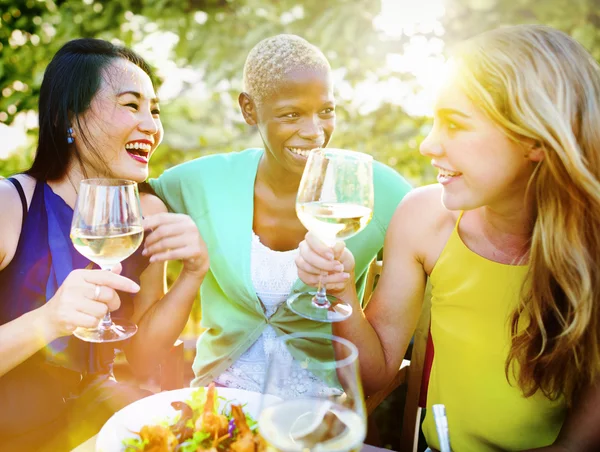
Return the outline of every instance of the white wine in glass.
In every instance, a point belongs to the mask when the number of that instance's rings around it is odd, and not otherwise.
[[[102,268],[110,269],[115,265],[130,256],[141,244],[143,237],[143,230],[141,226],[128,226],[124,227],[109,227],[105,229],[99,228],[92,234],[89,230],[76,228],[71,231],[72,241],[76,250],[91,261],[97,264]]]
[[[360,450],[366,435],[366,416],[362,389],[358,368],[358,351],[352,343],[342,338],[323,333],[296,333],[279,338],[289,350],[306,350],[307,355],[297,360],[283,353],[271,354],[263,392],[263,401],[258,422],[261,436],[276,450],[295,452],[313,451],[336,452]],[[314,377],[298,382],[299,373],[311,373]],[[336,383],[328,388],[324,382],[332,383]]]
[[[308,158],[299,187],[296,204],[297,216],[307,229],[315,234],[326,244],[332,248],[337,240],[345,240],[355,235],[365,228],[371,219],[374,205],[372,156],[348,150],[326,148],[313,150]],[[335,322],[344,320],[352,314],[351,306],[326,293],[324,285],[320,284],[317,292],[305,292],[293,295],[287,301],[289,308],[300,316],[320,322]]]
[[[71,229],[71,239],[76,250],[104,270],[109,270],[135,252],[142,242],[143,236],[142,217],[137,184],[132,181],[117,179],[88,179],[81,182],[74,211]],[[127,320],[119,320],[118,324],[113,322],[108,312],[96,328],[77,328],[73,334],[83,340],[91,342],[112,342],[126,339],[137,333],[137,325]]]
[[[296,208],[298,217],[308,230],[314,231],[317,235],[326,239],[347,239],[359,232],[368,224],[372,216],[372,209],[361,205],[346,203],[336,203],[317,201],[299,203]]]

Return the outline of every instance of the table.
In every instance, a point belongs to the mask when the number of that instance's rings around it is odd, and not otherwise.
[[[74,452],[95,452],[95,448],[96,436],[94,436],[71,451]],[[364,444],[361,452],[388,452],[390,450]]]

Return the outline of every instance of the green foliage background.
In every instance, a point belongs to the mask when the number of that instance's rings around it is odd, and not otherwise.
[[[178,67],[202,69],[206,92],[202,102],[185,96],[196,87],[190,82],[176,99],[162,105],[166,134],[165,141],[153,159],[151,167],[153,176],[175,164],[204,154],[237,150],[261,143],[256,132],[244,124],[237,109],[236,97],[240,89],[243,63],[249,49],[262,38],[283,32],[300,34],[323,49],[334,68],[345,68],[345,79],[354,85],[366,80],[380,81],[396,76],[413,89],[418,89],[411,74],[395,73],[384,66],[387,52],[401,53],[410,37],[390,38],[374,28],[373,19],[380,11],[380,0],[131,0],[100,2],[92,0],[0,0],[0,121],[10,125],[17,113],[36,109],[38,92],[44,68],[57,49],[68,40],[77,37],[98,37],[135,45],[151,32],[170,31],[179,37],[172,59]],[[441,20],[446,31],[443,38],[449,48],[455,42],[472,34],[504,24],[531,22],[545,23],[565,30],[582,42],[596,58],[600,58],[600,0],[446,0],[446,14]],[[417,151],[419,143],[428,129],[428,119],[408,116],[401,106],[385,102],[373,111],[363,115],[353,102],[340,102],[338,108],[338,126],[332,145],[351,148],[370,153],[376,158],[394,167],[417,185],[433,181],[433,171]],[[35,147],[35,129],[27,146],[0,162],[0,175],[7,175],[26,168],[30,161]],[[425,7],[409,0],[395,0],[414,8]]]

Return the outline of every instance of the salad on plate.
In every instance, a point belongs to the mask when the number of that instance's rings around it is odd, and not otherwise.
[[[143,425],[135,437],[127,438],[122,441],[126,452],[199,452],[203,451],[214,452],[261,452],[267,450],[267,444],[258,432],[256,420],[248,413],[244,411],[244,405],[225,402],[219,411],[217,400],[218,396],[216,387],[212,384],[205,388],[199,388],[191,393],[190,399],[183,401],[174,401],[170,404],[177,412],[176,416],[153,424]]]

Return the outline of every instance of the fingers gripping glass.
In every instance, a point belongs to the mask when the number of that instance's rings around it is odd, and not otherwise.
[[[374,201],[372,157],[361,153],[338,149],[320,149],[310,152],[299,187],[296,205],[297,215],[304,226],[319,237],[328,246],[333,247],[338,239],[345,240],[360,232],[369,222],[372,216]],[[289,308],[300,316],[320,322],[335,322],[344,320],[352,314],[351,306],[326,293],[326,289],[322,281],[324,274],[321,275],[317,292],[305,292],[294,295],[287,300]]]
[[[142,218],[137,184],[132,181],[116,179],[88,179],[81,182],[74,211],[71,229],[71,239],[77,251],[103,269],[109,271],[117,264],[131,255],[142,244],[143,235]],[[84,341],[95,342],[112,342],[127,339],[136,333],[137,327],[134,323],[127,320],[119,320],[118,324],[113,322],[108,312],[95,328],[76,328],[73,334]]]

